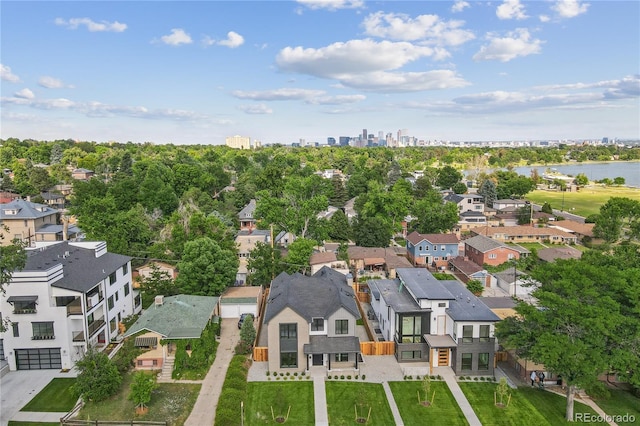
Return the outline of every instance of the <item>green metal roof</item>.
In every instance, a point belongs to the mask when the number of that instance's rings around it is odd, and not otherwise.
[[[221,305],[222,304],[254,304],[258,301],[256,297],[225,297],[220,300]]]

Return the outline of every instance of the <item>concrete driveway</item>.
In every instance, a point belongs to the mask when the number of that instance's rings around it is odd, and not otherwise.
[[[0,379],[0,426],[6,426],[10,420],[14,419],[21,409],[25,405],[36,395],[55,377],[75,377],[76,374],[74,370],[64,373],[57,369],[53,370],[11,371]]]

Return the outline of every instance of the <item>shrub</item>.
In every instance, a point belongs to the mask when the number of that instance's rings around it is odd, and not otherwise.
[[[366,376],[364,373],[362,376],[362,380],[365,380]]]
[[[478,381],[478,377],[474,377],[474,381]]]
[[[268,371],[266,371],[266,376],[269,376],[270,374],[270,372]]]
[[[289,374],[291,373],[287,371],[285,374],[287,376],[291,375]]]
[[[356,381],[359,377],[359,375],[355,375],[354,379],[355,377]]]
[[[273,374],[274,377],[278,375],[278,373],[274,371]]]
[[[285,375],[283,374],[285,373],[281,372],[279,373],[280,377],[283,377]]]
[[[307,374],[303,371],[301,374],[301,376],[305,376]]]
[[[341,375],[340,378],[342,380],[346,377],[343,375]]]
[[[442,377],[439,375],[437,375],[437,380],[442,380]]]
[[[293,375],[297,377],[298,375],[297,371],[296,373],[295,371]]]
[[[351,375],[348,375],[347,378],[349,380],[351,380]]]

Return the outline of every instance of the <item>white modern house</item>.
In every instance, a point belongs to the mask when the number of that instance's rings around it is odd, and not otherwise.
[[[0,295],[0,312],[8,324],[7,330],[0,334],[0,355],[8,362],[10,370],[51,369],[69,369],[81,358],[89,346],[100,350],[121,334],[120,322],[126,317],[141,311],[140,297],[132,288],[130,257],[109,253],[105,242],[70,242],[66,241],[29,251],[25,267],[20,271],[15,271],[4,295]]]

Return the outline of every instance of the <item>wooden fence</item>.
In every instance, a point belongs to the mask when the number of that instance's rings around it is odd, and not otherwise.
[[[268,348],[266,347],[254,347],[253,350],[253,361],[259,362],[268,361]]]
[[[395,355],[395,342],[385,341],[387,342],[360,342],[360,347],[362,355]]]
[[[366,292],[357,292],[356,295],[357,299],[361,302],[368,303],[370,303],[371,299],[371,297],[370,293]]]

